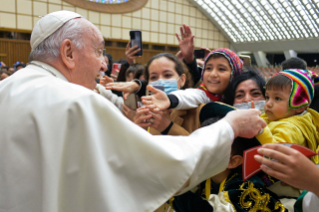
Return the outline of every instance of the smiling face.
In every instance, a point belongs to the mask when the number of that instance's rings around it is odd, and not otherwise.
[[[239,83],[235,91],[234,104],[245,103],[252,101],[254,101],[265,100],[265,99],[260,88],[254,80],[250,79]]]
[[[215,58],[213,57],[209,59],[205,65],[205,68],[203,76],[203,82],[208,90],[208,91],[212,93],[221,95],[224,94],[224,93],[228,86],[230,82],[231,72],[232,70],[228,60],[223,56],[222,56]]]
[[[72,82],[83,86],[88,88],[92,90],[96,87],[96,83],[95,79],[100,76],[100,71],[106,72],[106,64],[104,56],[103,58],[104,41],[103,37],[101,33],[93,24],[83,18],[81,21],[80,19],[82,25],[85,29],[85,33],[83,35],[84,44],[82,49],[77,49],[76,46],[74,50],[75,52],[75,67],[72,73]]]
[[[289,108],[288,104],[291,91],[291,87],[287,86],[282,89],[267,89],[266,92],[265,96],[266,102],[264,108],[266,114],[270,122],[271,121],[275,121],[284,118],[292,116],[298,113],[293,109],[289,109]]]

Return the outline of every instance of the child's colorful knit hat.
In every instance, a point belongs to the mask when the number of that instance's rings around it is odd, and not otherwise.
[[[290,96],[289,101],[289,108],[294,109],[302,108],[302,107],[310,105],[313,99],[314,95],[314,86],[319,84],[319,79],[318,74],[315,73],[308,70],[294,69],[290,69],[288,70],[284,70],[274,75],[274,76],[280,74],[284,75],[292,80],[292,87]]]
[[[229,49],[225,48],[219,48],[221,49],[216,49],[210,52],[210,54],[206,57],[202,71],[202,77],[205,70],[205,67],[207,62],[213,54],[220,54],[222,55],[228,60],[232,70],[231,75],[230,82],[232,82],[236,76],[239,76],[242,71],[243,63],[243,62],[236,53]]]

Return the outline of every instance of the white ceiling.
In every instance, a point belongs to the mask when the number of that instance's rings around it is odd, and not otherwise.
[[[188,0],[192,3],[205,14],[226,37],[230,42],[233,49],[237,51],[282,51],[292,49],[296,51],[307,52],[319,52],[319,0]]]

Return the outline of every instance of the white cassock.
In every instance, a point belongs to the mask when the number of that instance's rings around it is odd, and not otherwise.
[[[230,125],[225,121],[221,121],[213,125],[200,129],[187,137],[179,136],[153,136],[124,117],[118,109],[105,98],[84,87],[67,82],[66,78],[62,74],[52,67],[40,62],[32,62],[38,65],[29,65],[8,78],[0,82],[0,212],[7,212],[80,212],[84,211],[95,212],[134,212],[153,211],[179,191],[183,192],[193,187],[205,179],[226,169],[229,160],[232,141],[234,136]],[[190,180],[188,187],[182,189],[189,178]]]

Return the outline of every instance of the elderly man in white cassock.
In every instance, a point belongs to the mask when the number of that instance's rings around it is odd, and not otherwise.
[[[224,170],[229,162],[232,141],[236,136],[249,137],[255,136],[266,124],[260,119],[258,110],[246,110],[233,112],[216,124],[200,129],[187,137],[179,136],[153,136],[124,117],[112,103],[93,91],[96,85],[95,79],[101,71],[105,71],[106,65],[103,56],[104,40],[100,31],[91,23],[78,14],[67,11],[59,11],[47,15],[38,22],[32,31],[31,40],[32,50],[27,67],[0,83],[0,212],[58,212],[100,212],[153,211],[175,194],[185,192],[204,180]]]

